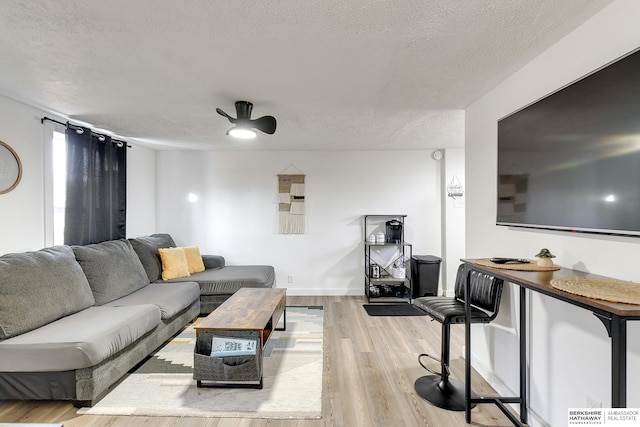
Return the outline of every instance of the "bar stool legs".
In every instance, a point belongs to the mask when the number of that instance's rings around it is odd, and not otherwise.
[[[418,378],[415,382],[414,387],[419,396],[433,405],[444,409],[456,411],[465,411],[465,390],[463,382],[449,378],[450,372],[449,368],[450,352],[450,324],[442,324],[441,351],[441,359],[439,360],[432,356],[427,354],[421,354],[418,359],[421,366],[426,370],[434,374]],[[441,363],[441,372],[434,371],[426,366],[421,359],[423,357],[428,357]],[[476,405],[472,403],[472,408]],[[472,393],[472,398],[475,397]]]

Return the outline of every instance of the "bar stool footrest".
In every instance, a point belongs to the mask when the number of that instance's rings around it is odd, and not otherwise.
[[[443,373],[442,372],[438,372],[430,368],[423,363],[421,359],[425,357],[429,358],[439,363],[444,367],[446,371],[446,375],[449,376],[450,374],[449,368],[447,364],[442,364],[442,363],[441,359],[439,359],[431,355],[425,353],[419,355],[418,360],[419,364],[427,371],[435,375],[442,377]]]

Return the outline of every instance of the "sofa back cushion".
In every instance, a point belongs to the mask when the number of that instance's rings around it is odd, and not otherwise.
[[[130,242],[124,239],[80,246],[73,246],[73,251],[77,260],[86,276],[94,296],[96,305],[102,305],[133,292],[149,284],[146,273]]]
[[[0,259],[0,339],[5,339],[32,330],[56,320],[94,305],[94,298],[87,280],[70,246],[55,246],[38,251],[3,255]]]
[[[129,239],[143,266],[151,283],[161,279],[163,269],[161,260],[158,249],[163,248],[169,248],[177,246],[169,234],[153,234],[153,235]]]

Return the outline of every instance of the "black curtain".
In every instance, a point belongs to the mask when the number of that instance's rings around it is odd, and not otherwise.
[[[109,136],[92,133],[90,129],[68,125],[66,133],[67,145],[67,182],[64,243],[68,245],[81,245],[122,238],[126,238],[126,153],[127,147],[125,143],[113,141]]]

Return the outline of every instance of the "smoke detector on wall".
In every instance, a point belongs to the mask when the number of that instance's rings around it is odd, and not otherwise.
[[[441,160],[443,157],[443,153],[441,150],[437,150],[432,153],[432,155],[433,159],[437,161]]]

